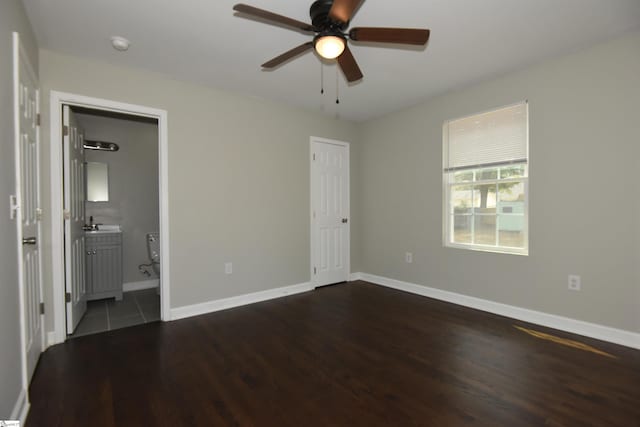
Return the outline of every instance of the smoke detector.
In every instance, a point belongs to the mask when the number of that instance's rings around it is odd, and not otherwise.
[[[123,37],[119,36],[114,36],[112,37],[111,38],[111,43],[114,49],[118,50],[119,51],[126,51],[129,49],[130,45],[131,44],[129,40]]]

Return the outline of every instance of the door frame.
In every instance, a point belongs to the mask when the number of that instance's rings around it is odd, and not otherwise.
[[[347,272],[345,280],[348,281],[351,274],[351,243],[350,245],[351,231],[350,194],[350,176],[351,172],[350,157],[350,143],[342,141],[319,137],[311,136],[309,145],[310,201],[310,210],[309,214],[310,222],[310,282],[314,288],[322,285],[317,285],[316,274],[314,273],[315,255],[315,244],[317,239],[314,230],[315,221],[313,207],[314,209],[314,201],[318,194],[314,186],[314,172],[313,143],[321,143],[335,145],[346,148],[346,163],[348,168],[346,188],[347,190],[347,210],[346,215],[349,220],[347,227],[346,270]]]
[[[159,216],[161,239],[160,279],[161,321],[170,321],[170,281],[169,212],[168,159],[168,114],[166,110],[75,94],[51,90],[50,96],[50,145],[58,149],[51,149],[51,195],[53,279],[53,301],[54,327],[53,336],[49,335],[47,345],[62,343],[66,340],[66,304],[64,300],[65,289],[63,196],[62,109],[63,105],[75,106],[156,119],[158,123],[159,185],[159,199],[160,203]]]

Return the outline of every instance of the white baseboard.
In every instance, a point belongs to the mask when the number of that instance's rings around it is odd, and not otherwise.
[[[295,294],[309,291],[314,289],[310,282],[278,288],[221,299],[187,306],[179,307],[171,309],[171,320],[176,320],[241,306]]]
[[[9,420],[19,420],[21,425],[25,424],[26,419],[30,406],[29,402],[27,398],[27,393],[26,389],[22,389],[15,404],[10,416]]]
[[[519,320],[613,343],[633,348],[640,349],[640,333],[633,332],[546,313],[509,305],[420,285],[364,273],[353,273],[352,277],[356,276],[359,280],[444,301]]]
[[[158,279],[152,279],[148,280],[123,283],[123,292],[127,292],[147,289],[158,288],[160,283]]]
[[[354,273],[351,273],[349,277],[349,281],[353,281],[362,280],[362,273],[358,272]]]
[[[56,335],[55,331],[49,331],[51,332],[47,332],[46,337],[47,341],[46,344],[47,348],[52,346],[53,345],[58,344],[57,340],[56,339]]]

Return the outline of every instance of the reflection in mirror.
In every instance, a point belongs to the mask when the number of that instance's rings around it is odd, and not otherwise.
[[[106,163],[91,162],[87,162],[86,167],[86,177],[87,201],[98,202],[104,202],[109,201],[108,168]]]

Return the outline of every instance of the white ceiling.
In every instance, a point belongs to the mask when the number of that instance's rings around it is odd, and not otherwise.
[[[266,98],[352,120],[366,120],[414,104],[431,96],[525,66],[545,58],[561,55],[640,27],[640,0],[366,0],[353,20],[351,26],[427,27],[431,29],[431,38],[426,50],[380,48],[351,44],[353,52],[364,74],[363,80],[350,87],[340,73],[340,105],[335,104],[336,66],[325,66],[325,95],[320,95],[320,64],[314,53],[309,53],[270,72],[261,71],[259,64],[311,39],[300,33],[235,16],[232,10],[235,0],[23,0],[41,47],[60,52],[164,73],[175,78]],[[248,4],[308,22],[310,1],[290,0],[241,0]],[[112,35],[121,35],[132,40],[131,50],[120,54],[111,48],[109,40]]]

